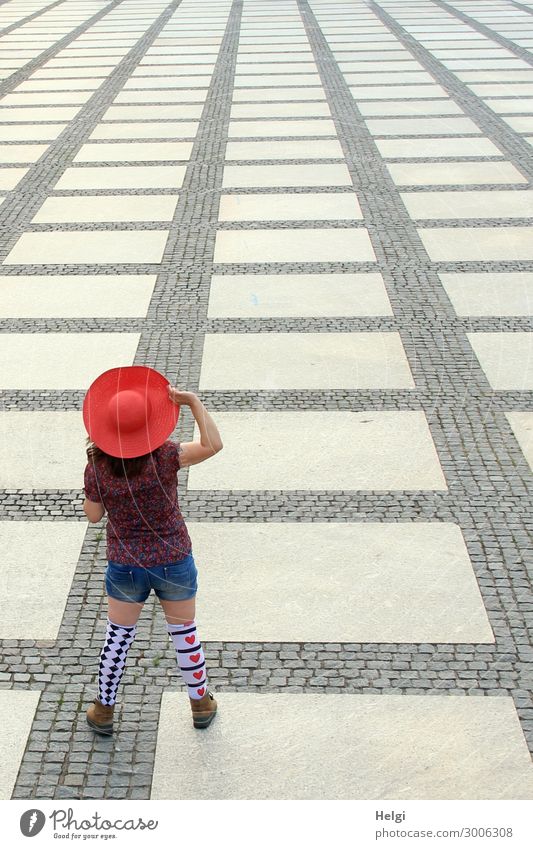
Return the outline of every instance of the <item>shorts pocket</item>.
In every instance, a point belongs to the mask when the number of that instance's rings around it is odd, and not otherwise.
[[[166,585],[163,589],[167,592],[184,598],[192,597],[196,592],[197,588],[197,571],[192,558],[186,564],[179,563],[163,565],[163,575]]]
[[[132,567],[125,565],[109,563],[107,567],[105,577],[106,591],[111,597],[120,598],[124,600],[134,600],[135,592],[135,586]]]

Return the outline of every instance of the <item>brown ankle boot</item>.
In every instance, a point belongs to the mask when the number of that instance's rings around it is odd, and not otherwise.
[[[213,719],[217,710],[217,703],[212,693],[208,692],[200,699],[193,699],[189,697],[193,716],[193,724],[195,728],[206,728]]]
[[[94,699],[87,711],[87,722],[94,730],[103,735],[111,735],[113,732],[113,717],[115,705],[103,705],[98,699]]]

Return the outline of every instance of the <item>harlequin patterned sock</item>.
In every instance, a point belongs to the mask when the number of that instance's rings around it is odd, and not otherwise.
[[[200,699],[206,694],[208,682],[205,659],[202,647],[197,635],[195,619],[179,625],[167,622],[167,629],[176,649],[177,661],[181,674],[187,686],[190,699]]]
[[[113,623],[108,617],[106,636],[100,657],[98,684],[99,690],[98,700],[105,705],[115,705],[116,692],[124,671],[128,651],[135,637],[137,626],[125,626]]]

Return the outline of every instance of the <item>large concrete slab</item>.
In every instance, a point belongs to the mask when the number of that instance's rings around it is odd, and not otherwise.
[[[311,333],[268,333],[219,333],[205,334],[199,388],[207,390],[271,389],[416,388],[398,332]],[[2,346],[0,337],[0,363]]]
[[[533,227],[499,227],[453,228],[441,227],[428,229],[418,228],[419,235],[432,261],[466,261],[533,260]]]
[[[234,89],[233,94],[233,103],[256,101],[284,101],[325,100],[325,93],[322,87],[318,85],[317,86],[289,88],[290,87],[276,88],[249,89],[243,88]]]
[[[222,195],[220,200],[219,221],[276,221],[293,220],[297,221],[314,220],[361,220],[363,216],[355,193],[297,193],[291,194],[286,192],[277,194],[264,194]]]
[[[167,222],[172,220],[179,195],[172,195],[118,196],[108,195],[68,197],[64,196],[48,197],[31,221],[37,223],[83,222],[162,221]]]
[[[225,160],[298,159],[309,159],[334,158],[344,160],[344,154],[339,141],[335,139],[324,139],[314,140],[308,139],[303,147],[300,140],[265,141],[229,141],[226,145]]]
[[[306,228],[276,230],[219,230],[216,235],[214,263],[302,262],[375,262],[376,258],[367,231],[362,228]]]
[[[47,317],[145,317],[148,309],[156,279],[156,275],[110,275],[6,275],[0,276],[0,318]]]
[[[533,315],[533,273],[525,272],[502,272],[494,273],[484,272],[473,273],[457,272],[455,273],[440,273],[439,276],[457,314],[464,316],[524,316]]]
[[[524,455],[525,460],[533,472],[533,412],[525,411],[513,411],[503,413],[507,419],[521,449]]]
[[[262,187],[274,187],[278,188],[289,187],[318,186],[330,187],[337,186],[352,186],[351,177],[346,164],[337,164],[247,165],[228,165],[224,167],[222,187],[227,188]]]
[[[462,110],[452,100],[418,100],[392,101],[385,99],[379,101],[361,100],[358,103],[359,110],[363,116],[404,116],[415,115],[428,116],[433,115],[462,114]]]
[[[206,95],[199,91],[197,99],[203,103],[191,104],[147,105],[143,104],[133,105],[113,105],[108,108],[102,117],[103,121],[120,120],[135,120],[139,121],[157,119],[200,119],[204,107],[203,102]]]
[[[502,151],[488,139],[480,137],[472,138],[436,138],[414,139],[397,138],[393,139],[376,139],[375,143],[381,155],[386,158],[404,157],[409,158],[477,156],[502,156]]]
[[[0,800],[11,800],[12,795],[18,775],[41,694],[41,690],[17,689],[1,689],[0,694],[0,710],[3,716],[2,727],[3,732],[0,738],[0,755],[2,766],[0,773]]]
[[[485,162],[456,163],[452,162],[440,163],[391,163],[386,166],[394,182],[398,185],[455,185],[496,184],[500,183],[511,184],[523,184],[529,181],[509,162]],[[512,191],[507,194],[520,198],[520,194]],[[497,192],[495,200],[502,194]]]
[[[15,188],[28,171],[28,168],[0,168],[0,190],[4,190],[9,191]]]
[[[466,333],[466,335],[492,388],[496,390],[508,390],[531,391],[533,387],[533,332],[484,332]]]
[[[74,158],[73,162],[140,161],[157,161],[188,160],[192,150],[193,142],[169,142],[156,143],[128,142],[111,144],[101,143],[91,143],[83,145]]]
[[[34,141],[52,141],[56,139],[65,128],[66,124],[24,124],[10,124],[0,125],[0,141],[21,141],[25,142]]]
[[[439,522],[363,522],[259,523],[235,522],[188,522],[202,588],[203,640],[286,642],[402,642],[443,643],[476,642],[494,645],[495,640],[460,528],[456,524]],[[237,596],[247,600],[237,619],[230,599]],[[227,552],[231,550],[231,568],[229,572]]]
[[[83,470],[87,461],[85,449],[87,436],[81,410],[61,411],[17,410],[0,411],[0,488],[15,488],[21,490],[44,489],[57,489],[78,490],[83,487]]]
[[[245,104],[247,103],[240,103],[232,106],[231,111],[231,119],[252,118],[291,117],[319,117],[331,115],[330,109],[327,102],[305,102],[301,103],[297,102],[257,103]]]
[[[229,138],[261,137],[259,138],[272,137],[307,136],[337,136],[334,122],[325,118],[320,120],[311,119],[276,121],[269,120],[261,121],[230,121],[228,129]]]
[[[80,231],[58,232],[34,232],[22,234],[2,264],[87,264],[130,263],[157,263],[161,261],[168,234],[167,230],[119,231]]]
[[[18,145],[5,145],[0,148],[0,164],[23,163],[32,163],[37,161],[48,148],[47,144],[22,144]]]
[[[87,389],[99,374],[115,366],[116,362],[132,364],[140,339],[140,333],[86,332],[73,333],[48,332],[44,333],[9,333],[0,335],[0,389]]]
[[[466,697],[364,694],[215,692],[220,710],[203,737],[192,727],[187,693],[163,691],[150,799],[312,799],[465,799],[533,799],[533,767],[512,697]],[[176,765],[187,761],[188,770],[177,770]]]
[[[67,600],[87,528],[87,522],[61,521],[46,522],[36,521],[0,521],[0,543],[2,547],[2,570],[0,580],[0,640],[57,640]]]
[[[465,134],[481,134],[481,129],[470,119],[465,117],[417,118],[399,118],[367,119],[365,122],[371,135],[375,136],[442,135],[455,136]]]
[[[175,121],[159,122],[147,122],[109,123],[102,123],[97,125],[88,138],[93,139],[141,139],[160,138],[169,139],[192,138],[197,134],[198,122]]]
[[[235,317],[342,316],[394,315],[381,274],[377,273],[343,274],[324,274],[254,274],[226,275],[216,274],[212,276],[207,316],[211,318],[220,317]],[[0,311],[2,291],[0,287]]]
[[[57,121],[71,121],[78,113],[83,106],[73,106],[55,107],[51,106],[41,107],[24,107],[6,106],[0,108],[0,122],[26,122]],[[29,134],[28,139],[32,136]]]
[[[192,466],[189,470],[188,489],[259,490],[267,489],[352,490],[447,490],[446,484],[425,415],[422,411],[396,411],[374,410],[350,411],[286,411],[217,412],[217,422],[225,448],[207,463]],[[288,451],[287,446],[293,444],[297,433],[298,451]],[[268,450],[268,464],[264,460],[264,452]],[[195,440],[200,438],[195,424]],[[324,449],[324,433],[328,443]]]
[[[54,186],[55,189],[97,189],[146,188],[179,188],[182,184],[186,169],[186,165],[112,166],[100,166],[93,166],[67,168]]]
[[[411,217],[415,219],[453,219],[470,218],[474,219],[487,218],[526,218],[533,217],[533,193],[528,191],[498,190],[489,191],[477,190],[467,191],[413,192],[407,193],[401,193],[401,197]]]

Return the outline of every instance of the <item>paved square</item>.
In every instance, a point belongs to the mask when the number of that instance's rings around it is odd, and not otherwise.
[[[352,186],[352,181],[346,164],[280,165],[251,165],[225,166],[222,184],[222,188],[261,187],[314,186]]]
[[[392,178],[397,185],[418,185],[445,184],[454,185],[511,183],[520,184],[527,183],[527,179],[509,162],[480,162],[458,163],[448,162],[446,163],[410,163],[388,164],[387,168]],[[518,198],[520,204],[520,196],[515,192],[508,192]],[[496,203],[495,216],[499,215]]]
[[[484,262],[502,260],[533,260],[533,228],[516,226],[507,228],[489,227],[463,228],[451,228],[441,227],[433,229],[420,228],[417,231],[432,261],[473,261]]]
[[[52,264],[73,264],[144,263],[148,262],[157,263],[161,261],[168,234],[167,230],[139,231],[94,231],[81,231],[29,233],[22,235],[4,261],[3,265]]]
[[[189,526],[203,593],[205,640],[241,640],[327,642],[334,618],[339,641],[352,642],[476,642],[494,644],[494,637],[460,528],[454,524],[438,522],[271,523],[234,523],[192,522]],[[238,621],[232,613],[231,599],[240,593],[248,601]],[[262,608],[269,598],[269,613],[266,617]],[[231,551],[231,569],[228,573],[227,551]]]
[[[302,261],[313,262],[375,262],[375,255],[366,230],[353,228],[339,229],[311,229],[300,228],[292,230],[287,229],[279,230],[219,230],[216,235],[214,263],[298,262]]]
[[[526,461],[533,472],[533,413],[528,411],[514,411],[504,413],[514,434]]]
[[[325,388],[414,388],[414,383],[399,335],[395,332],[377,333],[292,333],[205,334],[199,388],[207,390]]]
[[[25,751],[39,701],[42,695],[40,690],[22,689],[1,689],[0,694],[0,706],[3,716],[3,732],[0,739],[0,756],[2,764],[2,769],[0,775],[0,800],[11,800],[23,756]]]
[[[458,316],[459,315],[486,316],[524,316],[533,315],[533,273],[525,272],[502,272],[488,273],[478,272],[472,273],[455,272],[438,274]]]
[[[283,194],[221,195],[219,214],[219,221],[252,221],[269,220],[273,221],[296,220],[359,220],[363,218],[361,210],[355,194],[341,193],[301,193],[297,194],[281,193]]]
[[[38,489],[54,489],[79,490],[83,483],[83,473],[80,480],[80,465],[82,473],[87,461],[85,447],[87,435],[83,422],[81,411],[65,411],[23,410],[11,411],[1,410],[0,415],[0,488]]]
[[[86,523],[67,521],[44,522],[38,521],[0,521],[0,538],[3,554],[3,566],[0,581],[1,592],[0,603],[0,638],[4,640],[57,640],[62,619],[87,528]]]
[[[375,143],[381,155],[387,158],[430,158],[472,156],[500,156],[501,152],[498,147],[487,139],[479,137],[480,138],[435,138],[413,139],[376,139]]]
[[[471,119],[464,117],[424,118],[411,118],[369,119],[365,122],[371,135],[378,136],[429,135],[455,136],[463,134],[482,134],[479,128]]]
[[[49,333],[19,333],[1,334],[0,339],[0,389],[31,389],[35,388],[58,389],[87,389],[100,373],[112,368],[115,361],[132,364],[140,338],[140,333]]]
[[[184,165],[120,166],[101,166],[95,167],[77,167],[67,168],[62,176],[55,185],[54,189],[96,189],[149,188],[167,188],[171,187],[180,188],[182,184],[186,169]]]
[[[188,490],[265,489],[281,490],[285,489],[384,490],[411,489],[446,490],[447,486],[424,413],[416,410],[392,411],[285,411],[218,412],[217,418],[226,449],[212,458],[210,463],[189,467]],[[324,432],[328,433],[327,462],[310,463],[309,458],[316,455],[317,445],[322,445]],[[293,442],[294,434],[298,434],[298,452],[287,454],[286,446]],[[264,462],[262,454],[268,445],[268,463]],[[237,450],[240,458],[238,468],[233,461]],[[194,440],[200,435],[196,424]]]
[[[316,159],[327,158],[344,159],[342,148],[338,140],[329,139],[315,140],[308,139],[303,148],[300,140],[267,141],[228,141],[226,148],[226,160],[297,159]]]
[[[392,315],[393,311],[380,273],[342,274],[322,274],[216,274],[212,274],[207,317],[228,317],[342,316]]]
[[[152,161],[187,160],[190,156],[192,149],[192,142],[166,143],[151,143],[129,142],[124,144],[118,143],[113,144],[97,143],[83,145],[74,158],[73,162],[95,162]]]
[[[469,218],[473,219],[492,218],[524,218],[533,217],[533,193],[508,190],[480,191],[454,191],[401,193],[401,197],[412,219],[454,219]]]
[[[89,137],[91,139],[139,139],[160,138],[167,139],[190,138],[195,137],[198,127],[198,122],[175,122],[169,121],[162,123],[145,121],[147,122],[109,123],[102,123],[97,125]]]
[[[32,220],[33,223],[80,222],[162,221],[168,222],[172,220],[179,195],[120,196],[111,195],[90,197],[78,196],[70,197],[60,196],[47,198]]]
[[[230,121],[228,132],[229,138],[260,137],[258,138],[273,137],[306,136],[336,136],[335,124],[330,119],[314,120],[299,120],[295,119],[282,121]]]
[[[531,391],[533,387],[533,332],[515,332],[511,333],[499,332],[485,332],[467,333],[467,337],[492,388],[498,390],[508,390]]]
[[[156,279],[155,275],[111,275],[87,275],[32,275],[0,276],[0,318],[31,317],[79,317],[145,317],[151,299]]]
[[[209,758],[218,764],[217,770],[205,768],[205,747],[199,744],[199,733],[192,726],[186,693],[166,691],[162,697],[151,799],[465,799],[520,799],[533,797],[531,762],[511,697],[454,698],[444,695],[405,695],[225,692],[219,696],[224,706],[209,729]],[[176,770],[176,764],[185,758],[189,766],[187,773]]]

